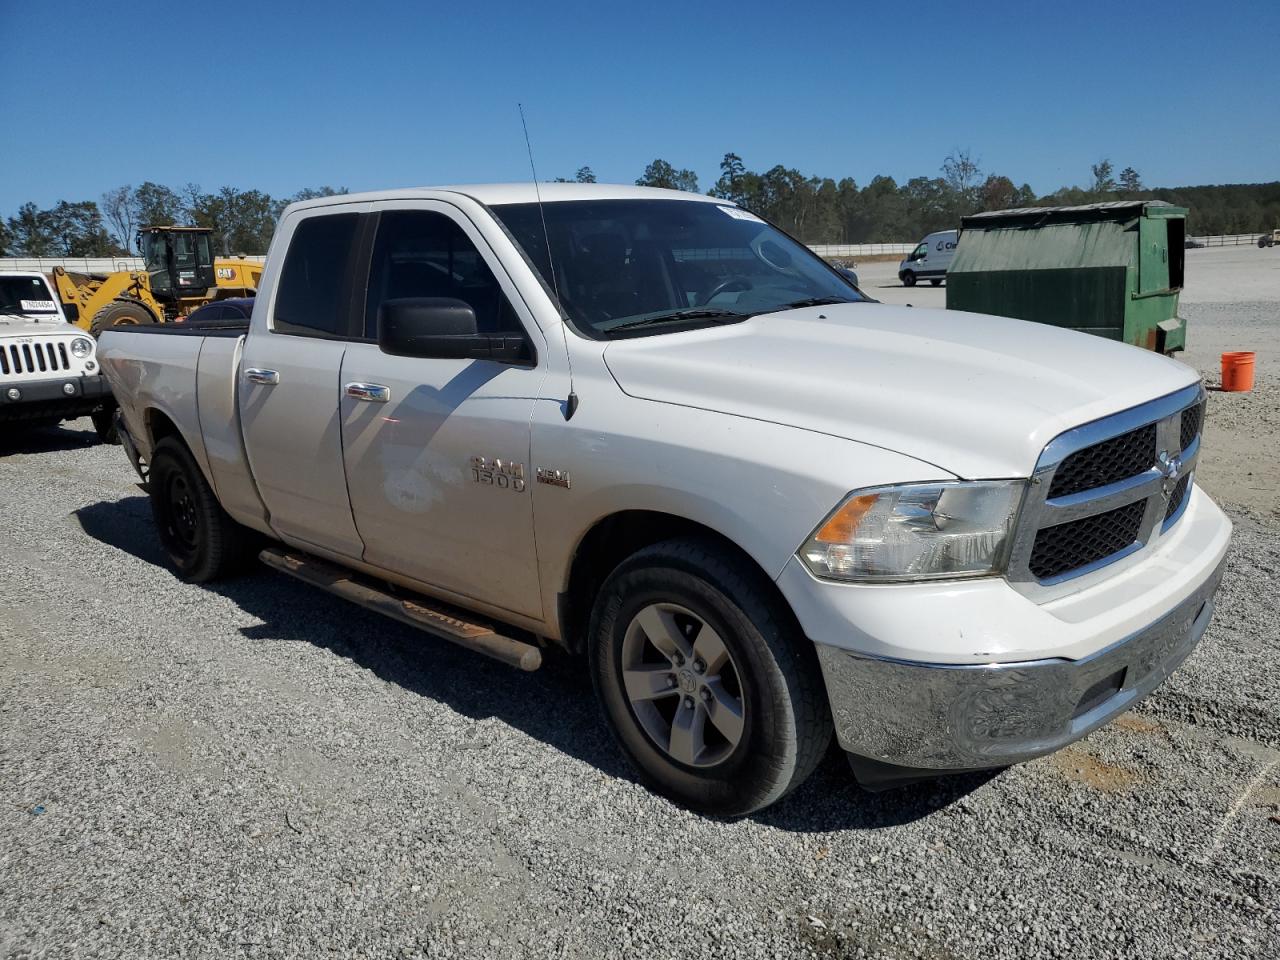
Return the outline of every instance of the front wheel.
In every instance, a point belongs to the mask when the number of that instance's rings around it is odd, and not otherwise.
[[[593,608],[589,650],[594,688],[614,737],[649,787],[686,805],[714,815],[739,816],[768,806],[802,783],[828,748],[832,729],[826,695],[813,651],[757,569],[712,541],[681,538],[645,548],[620,565],[605,582]]]
[[[115,326],[126,326],[156,323],[156,318],[147,307],[137,301],[122,299],[112,301],[100,309],[93,317],[90,324],[90,333],[97,339],[105,329]]]
[[[180,441],[170,437],[161,440],[156,446],[149,465],[148,484],[153,515],[162,544],[178,575],[189,582],[204,582],[216,579],[233,571],[244,558],[248,547],[248,532],[225,513],[191,454]]]
[[[908,270],[903,273],[901,277],[902,283],[907,287],[915,287],[917,280],[916,274],[912,271]]]

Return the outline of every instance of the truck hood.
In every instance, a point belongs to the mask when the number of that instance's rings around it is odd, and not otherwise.
[[[60,316],[53,314],[30,315],[28,314],[0,313],[0,337],[60,334],[73,334],[79,332],[76,328],[62,320]]]
[[[906,454],[968,479],[1028,477],[1047,442],[1065,430],[1176,391],[1197,381],[1197,373],[1180,363],[1132,346],[1032,322],[961,312],[857,303],[784,311],[714,328],[611,342],[604,351],[605,363],[623,391],[631,396],[777,423],[837,436]]]

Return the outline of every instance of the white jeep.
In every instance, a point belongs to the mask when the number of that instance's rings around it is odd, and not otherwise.
[[[52,424],[90,414],[100,439],[114,441],[112,421],[115,406],[109,388],[98,366],[95,341],[67,321],[59,302],[41,273],[0,271],[0,425],[7,435],[17,428]]]

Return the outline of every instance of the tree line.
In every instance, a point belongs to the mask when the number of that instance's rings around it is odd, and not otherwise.
[[[958,227],[962,216],[981,211],[1038,205],[1069,205],[1121,199],[1158,199],[1189,208],[1188,234],[1207,235],[1268,232],[1280,226],[1280,182],[1148,189],[1133,166],[1118,171],[1106,157],[1092,165],[1087,181],[1038,197],[1028,184],[1017,185],[1009,176],[983,170],[970,151],[957,149],[944,159],[935,177],[917,176],[900,185],[892,176],[877,176],[861,187],[853,178],[821,177],[778,165],[759,173],[748,169],[739,154],[725,153],[709,195],[734,201],[808,243],[910,242],[936,230]],[[225,187],[209,194],[193,183],[178,190],[149,182],[107,190],[98,201],[59,201],[47,210],[26,202],[12,216],[0,217],[0,256],[117,256],[135,253],[134,235],[139,228],[156,224],[203,225],[213,230],[214,247],[221,255],[266,253],[277,217],[289,202],[348,192],[345,187],[305,188],[286,198],[274,198],[261,191]],[[646,166],[636,184],[700,192],[697,174],[658,157]],[[571,178],[557,177],[557,181],[597,182],[592,168],[583,165]]]
[[[60,201],[45,210],[30,202],[21,205],[15,215],[0,219],[0,256],[56,257],[61,256],[103,257],[136,255],[135,235],[140,228],[153,225],[181,225],[210,227],[216,252],[223,255],[265,253],[280,214],[290,202],[347,193],[347,189],[326,186],[302,189],[288,198],[274,198],[260,190],[242,190],[227,186],[209,194],[193,183],[179,190],[149,181],[136,186],[124,185],[105,192],[99,201]]]

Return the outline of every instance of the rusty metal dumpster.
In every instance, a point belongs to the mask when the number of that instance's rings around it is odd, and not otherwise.
[[[1184,279],[1185,209],[1155,200],[1102,202],[1081,206],[1026,208],[981,213],[963,218],[958,250],[947,274],[947,308],[1000,315],[1060,326],[1123,341],[1163,353],[1185,349],[1185,322],[1177,316],[1178,298]]]

